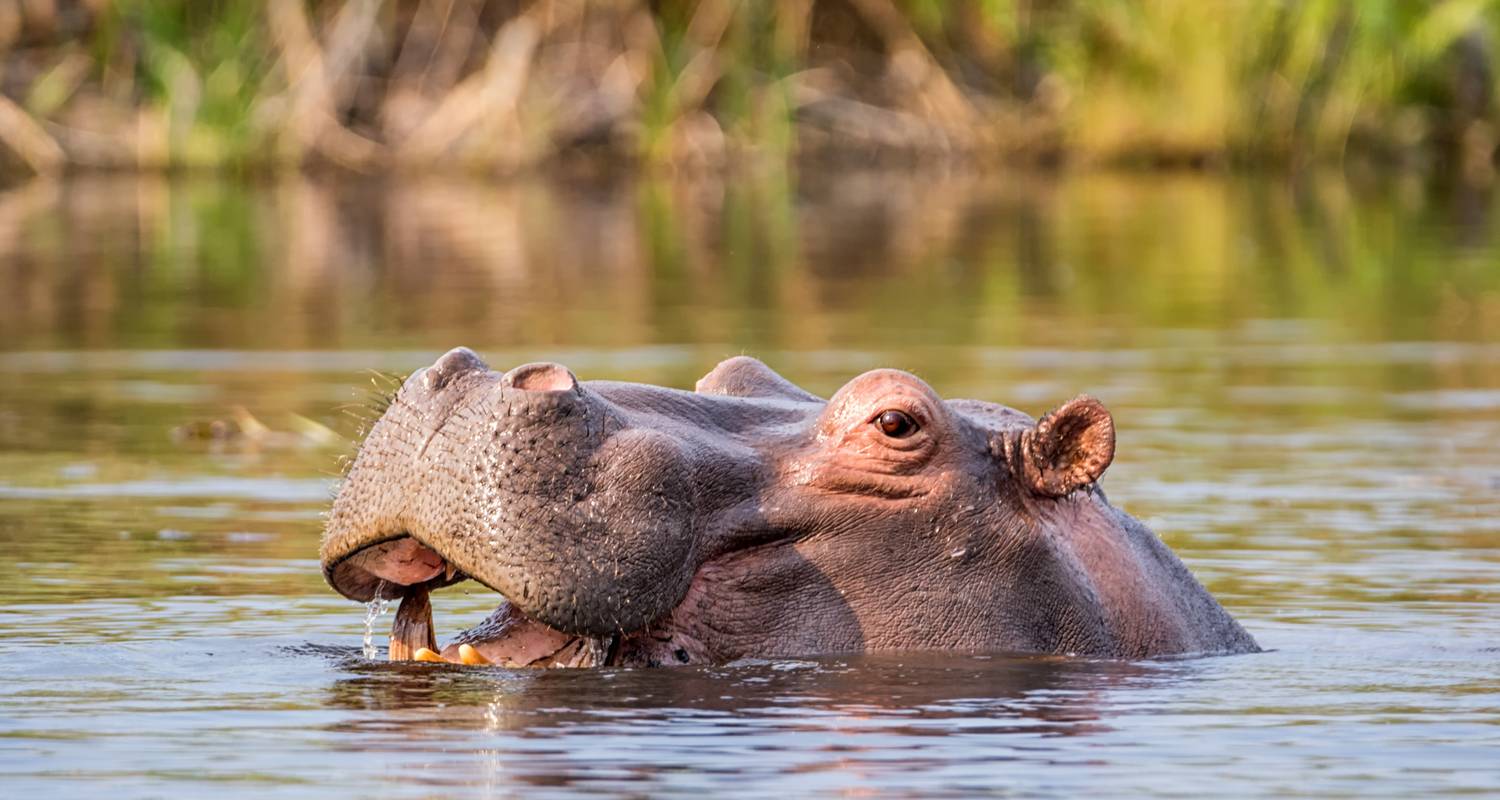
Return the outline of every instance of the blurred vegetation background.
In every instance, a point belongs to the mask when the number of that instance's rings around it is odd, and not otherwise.
[[[758,0],[608,0],[3,0],[0,4],[0,170],[235,168],[332,165],[361,172],[404,168],[509,171],[549,162],[704,170],[750,161],[851,160],[861,163],[1071,163],[1150,166],[1301,165],[1363,161],[1450,171],[1470,180],[1489,181],[1496,158],[1495,37],[1500,31],[1500,0]]]

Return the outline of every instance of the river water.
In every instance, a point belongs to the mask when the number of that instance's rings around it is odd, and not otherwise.
[[[1500,208],[1488,194],[1402,180],[1263,182],[1207,177],[791,176],[768,172],[722,182],[564,181],[481,182],[83,178],[0,190],[0,541],[9,578],[0,584],[0,774],[6,796],[217,797],[689,795],[1304,795],[1421,796],[1500,793]],[[1120,448],[1104,483],[1112,499],[1155,529],[1270,652],[1232,658],[1120,662],[979,653],[844,655],[675,669],[536,672],[375,663],[360,656],[364,610],[326,589],[315,561],[322,512],[383,375],[404,374],[465,343],[502,368],[538,358],[566,362],[578,375],[688,386],[723,357],[749,352],[820,395],[877,365],[910,368],[948,396],[981,397],[1039,413],[1081,391],[1100,397],[1116,415]],[[440,639],[483,617],[495,598],[467,583],[434,596]]]

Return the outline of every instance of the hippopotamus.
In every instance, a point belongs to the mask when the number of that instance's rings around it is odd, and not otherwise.
[[[352,600],[403,599],[391,633],[391,658],[510,666],[655,666],[869,651],[962,650],[1128,658],[1253,652],[1258,645],[1151,530],[1110,503],[1097,483],[1115,456],[1114,419],[1098,400],[1080,395],[1037,419],[995,402],[946,398],[910,372],[881,368],[855,377],[826,400],[803,390],[754,358],[739,355],[715,366],[689,391],[628,382],[580,381],[562,364],[533,362],[498,373],[468,348],[457,348],[410,376],[368,432],[333,502],[321,547],[322,572],[333,589]],[[427,592],[465,580],[474,580],[502,596],[495,614],[438,650]]]

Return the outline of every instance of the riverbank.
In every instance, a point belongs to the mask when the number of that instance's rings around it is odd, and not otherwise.
[[[1181,0],[1137,4],[964,2],[941,5],[872,0],[815,0],[585,3],[548,0],[520,4],[475,0],[220,0],[31,0],[0,7],[0,171],[335,168],[360,172],[402,171],[511,172],[560,162],[702,172],[755,161],[879,164],[1044,165],[1066,164],[1209,168],[1238,165],[1289,167],[1356,161],[1447,172],[1481,184],[1493,179],[1500,123],[1494,104],[1493,34],[1500,29],[1500,9],[1461,0],[1388,8],[1345,2],[1199,4]]]

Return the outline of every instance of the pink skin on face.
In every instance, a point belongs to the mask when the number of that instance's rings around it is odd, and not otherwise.
[[[444,572],[445,560],[439,554],[416,540],[409,537],[399,539],[368,548],[352,557],[357,560],[362,568],[389,583],[406,586],[426,582]]]

